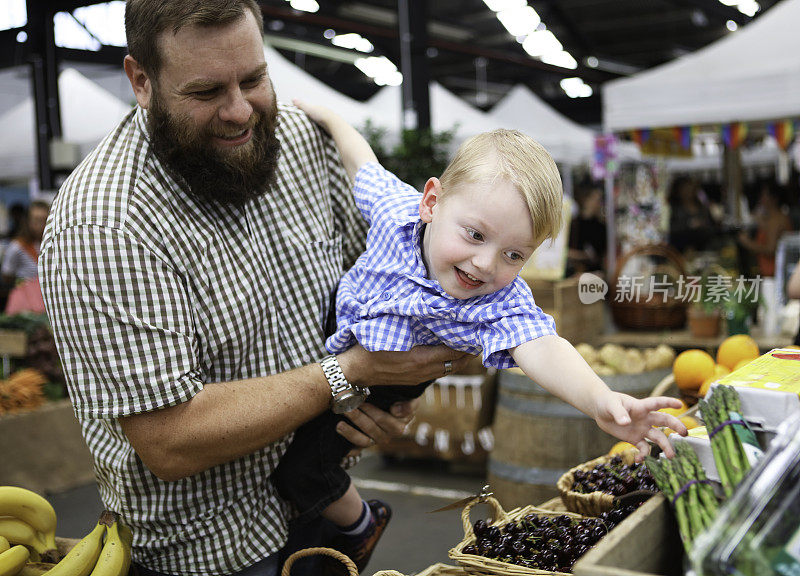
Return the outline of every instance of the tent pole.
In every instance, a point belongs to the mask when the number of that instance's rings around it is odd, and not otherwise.
[[[55,185],[49,145],[52,138],[61,137],[61,125],[54,32],[54,12],[38,2],[27,2],[28,28],[31,49],[30,59],[35,107],[39,187],[43,190],[52,190]]]
[[[426,0],[398,0],[398,9],[400,36],[401,68],[403,79],[401,87],[403,112],[402,119],[403,128],[407,130],[412,129],[425,130],[431,127],[429,87],[429,72],[427,58],[427,23]]]

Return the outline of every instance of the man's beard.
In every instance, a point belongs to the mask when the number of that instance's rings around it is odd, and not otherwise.
[[[187,115],[174,116],[167,111],[154,90],[152,95],[147,122],[151,140],[150,144],[157,157],[172,171],[182,178],[188,186],[188,192],[200,202],[240,206],[250,200],[263,195],[274,185],[280,149],[280,144],[275,134],[277,123],[277,104],[273,98],[271,107],[265,114],[254,111],[246,126],[237,129],[252,129],[251,141],[241,147],[223,151],[210,144],[214,136],[209,127],[198,130]]]

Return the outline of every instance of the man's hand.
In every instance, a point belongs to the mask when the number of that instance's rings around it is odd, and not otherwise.
[[[414,385],[441,377],[451,372],[457,372],[465,368],[473,356],[463,352],[454,350],[443,345],[433,346],[417,346],[406,352],[380,351],[370,352],[358,344],[336,356],[348,381],[360,386],[401,385]]]
[[[406,427],[412,420],[420,401],[419,397],[411,401],[394,403],[391,408],[390,412],[386,412],[368,403],[363,404],[357,409],[344,414],[358,429],[341,421],[337,426],[337,432],[343,436],[358,448],[366,448],[376,444],[380,444],[399,436],[404,432]]]
[[[680,401],[674,398],[654,397],[638,399],[625,394],[610,391],[597,401],[596,420],[599,427],[611,435],[635,445],[639,451],[635,460],[641,462],[649,452],[650,448],[646,440],[651,440],[660,446],[668,458],[674,456],[674,451],[667,437],[658,427],[669,427],[684,437],[688,432],[685,426],[677,417],[658,411],[662,408],[672,407],[676,408],[680,406]]]

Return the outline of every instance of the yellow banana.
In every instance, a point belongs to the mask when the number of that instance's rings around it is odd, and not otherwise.
[[[9,542],[4,536],[0,535],[0,553],[2,553],[10,549],[10,544]]]
[[[17,545],[12,547],[8,550],[0,554],[0,576],[15,576],[25,565],[29,557],[28,549],[21,545]]]
[[[42,540],[39,533],[31,526],[26,522],[14,517],[0,517],[0,535],[10,543],[23,545],[41,554],[45,552],[49,549]]]
[[[98,560],[102,547],[102,541],[105,530],[105,526],[98,522],[94,529],[77,543],[52,569],[45,573],[48,576],[88,576],[91,572]]]
[[[24,521],[42,534],[45,545],[49,548],[55,548],[56,514],[51,504],[39,494],[23,488],[14,486],[0,486],[0,516],[12,516]]]
[[[112,525],[106,528],[106,539],[99,558],[90,576],[126,576],[130,565],[130,548],[123,540],[119,531],[119,522],[114,521]]]

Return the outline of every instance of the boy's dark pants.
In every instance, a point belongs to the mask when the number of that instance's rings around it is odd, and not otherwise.
[[[292,443],[282,458],[274,474],[276,486],[280,495],[295,505],[299,514],[297,520],[302,523],[317,517],[328,505],[342,497],[349,487],[351,479],[341,466],[342,459],[353,448],[353,444],[335,431],[338,421],[346,420],[345,416],[327,411],[296,430]],[[371,388],[366,401],[387,412],[394,403],[418,398],[432,381],[413,386],[378,386]]]

